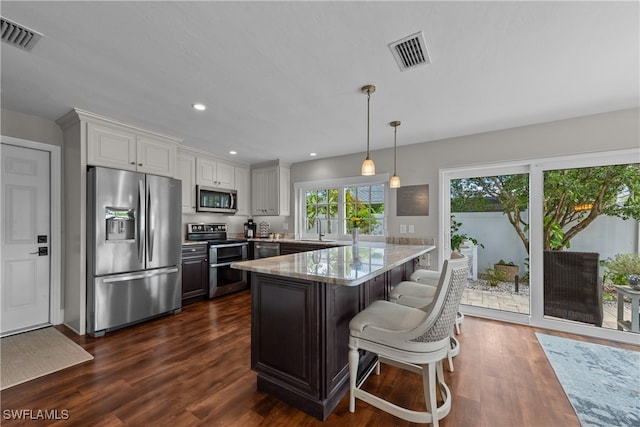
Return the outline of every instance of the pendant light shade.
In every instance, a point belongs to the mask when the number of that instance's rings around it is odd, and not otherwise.
[[[376,89],[374,85],[366,85],[361,88],[363,94],[364,93],[367,94],[367,154],[366,158],[362,164],[361,171],[361,175],[368,176],[375,175],[375,166],[374,162],[370,158],[370,96]]]
[[[400,126],[401,122],[399,121],[391,121],[393,122],[389,122],[390,126],[394,127],[394,171],[389,184],[390,188],[400,188],[401,186],[400,179],[396,173],[396,141],[397,127]]]
[[[361,171],[361,175],[366,176],[371,176],[375,175],[375,165],[373,161],[368,156],[362,164]]]
[[[390,182],[390,188],[399,188],[401,187],[400,178],[396,175],[395,174],[391,177]]]

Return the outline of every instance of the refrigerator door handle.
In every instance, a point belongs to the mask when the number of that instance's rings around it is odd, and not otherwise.
[[[103,279],[103,283],[108,283],[121,282],[148,278],[160,275],[175,273],[179,271],[178,267],[170,267],[172,268],[167,268],[148,271],[140,273],[129,274],[119,275],[111,277],[107,277]]]
[[[142,214],[143,204],[144,190],[144,186],[142,181],[138,181],[138,199],[137,214],[138,234],[137,238],[138,252],[138,258],[140,262],[144,262],[143,254],[145,235],[144,218]]]
[[[153,261],[154,247],[155,221],[154,209],[152,208],[151,185],[149,182],[147,185],[147,206],[148,228],[149,237],[148,242],[148,261],[151,262]]]

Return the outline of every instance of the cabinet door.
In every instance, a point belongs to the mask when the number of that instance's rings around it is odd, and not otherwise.
[[[177,148],[175,144],[167,142],[147,136],[137,136],[137,170],[141,172],[171,177],[175,177],[175,163]]]
[[[218,162],[216,168],[216,176],[217,186],[226,189],[236,189],[235,176],[235,167],[229,164]]]
[[[278,214],[284,216],[290,216],[290,170],[286,168],[278,167]]]
[[[250,215],[250,172],[249,168],[235,167],[235,187],[237,191],[237,205],[238,209],[236,213],[238,215]]]
[[[176,177],[182,181],[182,213],[195,213],[195,181],[196,159],[195,155],[190,154],[186,152],[179,151],[178,153],[177,172]]]
[[[196,184],[204,186],[215,187],[217,186],[217,163],[211,160],[203,158],[197,158],[196,163],[197,168],[196,177]]]
[[[278,168],[270,168],[265,170],[264,177],[265,186],[264,191],[263,206],[266,215],[279,215],[279,183]]]
[[[377,300],[385,300],[387,295],[386,288],[387,282],[386,278],[386,274],[381,274],[366,282],[365,283],[365,308],[373,302]]]
[[[266,189],[265,174],[265,169],[256,169],[251,171],[251,211],[253,215],[266,215],[265,202],[265,193]]]
[[[208,260],[206,256],[206,246],[193,248],[187,250],[183,249],[182,274],[182,300],[205,296],[208,290]],[[191,255],[192,253],[200,255],[194,256]]]
[[[182,300],[205,295],[207,290],[206,285],[207,281],[206,260],[200,259],[184,259],[182,265]]]
[[[251,182],[252,206],[252,215],[268,215],[273,216],[290,214],[290,194],[290,189],[289,185],[290,179],[290,173],[289,169],[277,166],[254,169],[251,172],[252,178]]]
[[[104,166],[127,170],[136,170],[136,137],[133,133],[113,127],[113,128],[93,123],[87,123],[87,161],[88,165]]]

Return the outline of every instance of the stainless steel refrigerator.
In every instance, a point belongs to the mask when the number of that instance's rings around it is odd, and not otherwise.
[[[87,188],[87,332],[95,336],[101,336],[107,331],[166,313],[181,311],[181,181],[170,178],[114,169],[95,167],[88,170]]]

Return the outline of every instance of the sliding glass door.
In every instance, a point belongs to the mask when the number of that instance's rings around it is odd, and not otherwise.
[[[447,233],[441,240],[449,244],[446,251],[457,251],[470,257],[472,266],[468,283],[462,299],[463,311],[473,314],[477,313],[507,320],[526,322],[530,313],[529,254],[529,174],[527,165],[512,165],[459,170],[447,175],[446,201]]]
[[[463,253],[471,258],[472,267],[467,287],[462,300],[463,304],[495,310],[528,315],[530,311],[528,259],[529,242],[528,233],[529,173],[505,173],[500,175],[480,176],[452,179],[450,184],[451,222],[451,250]]]
[[[554,169],[542,171],[544,196],[543,228],[543,311],[545,318],[615,329],[632,330],[625,322],[631,320],[631,298],[634,291],[628,287],[628,275],[640,273],[640,256],[638,252],[638,219],[640,215],[640,165],[626,163],[609,165]],[[619,315],[617,303],[618,294],[622,296]]]
[[[633,308],[640,298],[627,283],[640,262],[639,254],[640,238],[640,164],[628,160],[639,159],[639,150],[620,150],[611,152],[544,159],[523,163],[509,163],[441,170],[440,259],[448,258],[452,249],[472,256],[474,266],[461,308],[467,314],[523,323],[580,334],[628,342],[640,342],[640,335],[634,328],[633,316],[640,316]]]

